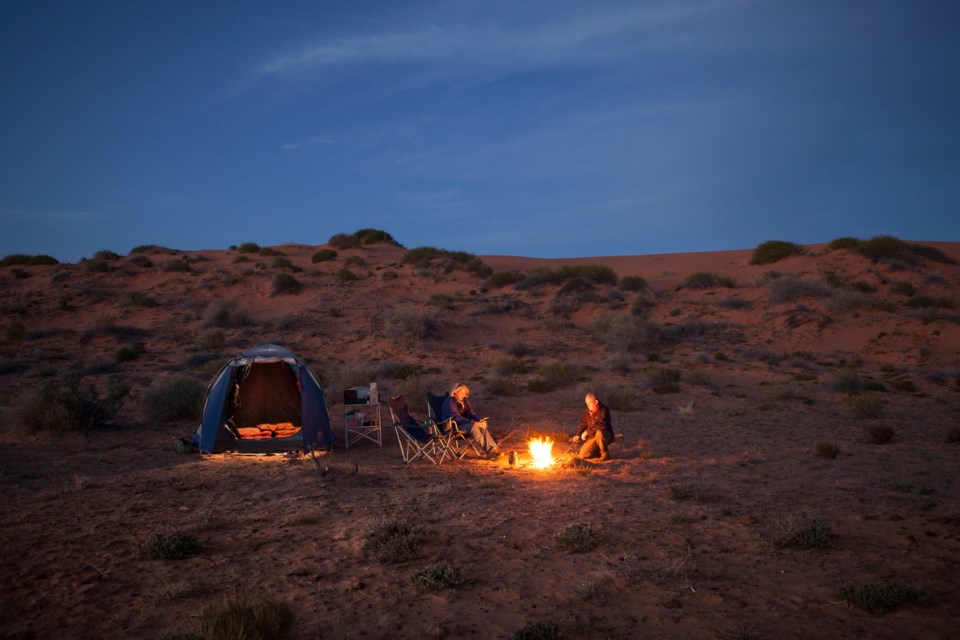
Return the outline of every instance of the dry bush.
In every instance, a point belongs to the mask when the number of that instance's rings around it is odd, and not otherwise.
[[[891,442],[894,438],[896,434],[895,430],[891,427],[883,425],[877,425],[869,428],[868,433],[870,440],[875,444],[885,444]]]
[[[437,591],[449,588],[456,589],[467,585],[471,582],[462,571],[452,566],[447,561],[443,560],[416,572],[410,576],[410,581],[419,591]]]
[[[97,428],[107,425],[119,410],[125,397],[129,391],[129,387],[116,378],[109,379],[106,397],[101,397],[96,385],[83,377],[79,371],[72,370],[45,384],[24,404],[20,417],[29,428],[60,430]]]
[[[868,419],[876,419],[882,416],[884,404],[884,400],[876,396],[859,396],[852,399],[850,405],[854,415],[859,418]]]
[[[382,518],[375,521],[368,527],[365,537],[364,550],[373,552],[381,563],[397,563],[409,560],[416,556],[423,537],[422,531],[403,519],[396,519]]]
[[[820,441],[815,444],[815,451],[817,456],[832,459],[836,459],[840,452],[839,447],[833,443]]]
[[[663,331],[659,325],[634,314],[605,314],[595,321],[592,328],[593,335],[595,340],[605,345],[608,351],[621,353],[642,352],[647,351],[655,345],[662,339]]]
[[[140,545],[140,552],[148,558],[171,560],[183,559],[193,556],[199,551],[200,545],[195,535],[175,528],[153,532]]]
[[[844,600],[870,612],[879,615],[891,610],[904,603],[920,601],[924,595],[922,591],[902,584],[896,581],[888,581],[882,584],[863,584],[859,585],[845,584],[838,588],[837,595]]]
[[[252,320],[246,309],[241,308],[237,302],[232,300],[213,300],[208,306],[204,314],[204,324],[208,327],[233,328],[239,328],[248,326],[252,324]]]
[[[144,391],[141,398],[141,406],[144,416],[148,421],[162,423],[183,420],[199,420],[205,389],[195,378],[187,376],[174,376],[153,381]]]
[[[805,280],[792,275],[781,275],[770,279],[767,283],[770,301],[776,303],[790,302],[807,297],[814,297],[818,298],[831,297],[835,294],[835,290],[827,284],[820,282]]]
[[[302,289],[302,285],[291,273],[278,273],[272,279],[271,297],[287,294],[298,294]]]
[[[777,519],[773,523],[774,533],[772,541],[776,547],[783,548],[787,547],[805,549],[822,548],[828,546],[832,534],[830,524],[825,518],[813,516],[793,514]]]
[[[554,539],[557,544],[563,548],[572,552],[581,553],[588,551],[594,548],[598,541],[596,532],[590,525],[580,524],[573,524],[565,527],[559,531],[554,535]]]
[[[199,622],[200,638],[204,640],[283,640],[292,637],[296,619],[292,609],[287,604],[255,600],[243,594],[236,594],[225,597],[222,601],[205,605],[201,610]]]
[[[756,247],[750,260],[750,265],[760,265],[773,263],[783,259],[792,255],[801,255],[805,252],[805,248],[801,245],[789,242],[777,240],[772,240],[763,243]]]
[[[384,316],[385,332],[387,336],[400,341],[413,341],[426,339],[436,334],[436,323],[431,317],[412,309],[402,307],[389,309]]]

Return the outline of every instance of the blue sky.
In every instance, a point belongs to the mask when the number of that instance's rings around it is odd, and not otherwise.
[[[564,257],[744,249],[774,238],[809,244],[846,236],[896,235],[906,240],[960,240],[960,4],[954,0],[680,0],[500,2],[496,0],[251,2],[0,0],[0,253],[45,253],[71,263],[105,248],[122,254],[143,243],[187,250],[220,249],[245,242],[323,244],[331,235],[371,227],[386,230],[407,247],[427,245],[482,254]]]

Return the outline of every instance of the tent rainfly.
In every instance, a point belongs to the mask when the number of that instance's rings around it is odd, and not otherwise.
[[[235,451],[242,453],[271,453],[302,449],[305,453],[333,445],[329,416],[321,386],[305,361],[278,345],[264,344],[253,348],[230,360],[215,376],[206,391],[200,424],[193,438],[193,444],[204,453]]]

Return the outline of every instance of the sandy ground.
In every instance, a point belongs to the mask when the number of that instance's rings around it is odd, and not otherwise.
[[[202,251],[187,274],[114,262],[109,272],[90,271],[82,264],[2,269],[2,325],[23,321],[25,334],[5,333],[0,420],[0,638],[161,638],[196,631],[202,606],[234,593],[289,605],[296,616],[296,638],[960,638],[960,529],[959,444],[948,440],[960,427],[960,323],[947,302],[960,286],[960,267],[923,260],[914,265],[875,263],[846,251],[822,252],[823,248],[764,267],[747,265],[751,251],[548,261],[506,256],[483,257],[496,271],[604,263],[621,276],[642,276],[653,289],[644,295],[601,286],[599,296],[572,304],[551,284],[533,291],[484,288],[482,279],[435,264],[426,274],[400,262],[403,249],[378,245],[343,252],[333,263],[309,263],[316,246],[277,246],[300,270],[301,293],[270,296],[272,267],[237,261],[237,251]],[[138,402],[152,380],[186,373],[205,386],[218,362],[264,341],[281,344],[307,359],[327,383],[331,420],[341,436],[343,409],[337,398],[352,372],[389,363],[417,366],[422,384],[469,383],[474,401],[519,460],[402,463],[392,428],[384,429],[384,446],[337,447],[319,460],[174,453],[172,443],[195,430],[195,421],[156,424],[146,420]],[[77,364],[99,385],[119,372],[134,388],[112,426],[90,431],[31,431],[21,422],[21,407],[43,382]],[[587,389],[631,392],[634,407],[611,412],[619,437],[608,462],[566,469],[567,443],[556,444],[557,465],[541,471],[528,464],[525,435],[572,433]],[[650,298],[649,320],[676,332],[649,348],[622,354],[607,349],[591,327],[603,313],[628,314],[637,295]],[[772,269],[819,283],[829,272],[848,282],[870,282],[869,302],[813,297],[776,303],[761,278]],[[414,559],[384,564],[363,547],[368,530],[383,519],[408,521],[424,535]],[[890,583],[920,590],[924,596],[878,616],[838,596],[840,586]],[[213,300],[235,300],[254,318],[250,327],[224,328],[225,344],[209,350],[196,346],[211,329],[203,316]],[[139,551],[147,536],[173,527],[197,536],[200,553],[183,560],[150,560]],[[774,543],[789,517],[815,517],[829,525],[829,544],[822,548],[781,547]],[[856,370],[885,403],[879,419],[858,418],[837,378]],[[468,585],[421,593],[409,577],[442,559],[462,571]],[[390,334],[387,310],[418,309],[435,320],[435,332],[420,340]],[[525,389],[544,365],[571,362],[575,379],[544,394]],[[513,394],[493,384],[517,340],[527,348]],[[585,552],[568,551],[556,537],[572,524],[591,527],[597,544]],[[704,270],[733,278],[735,288],[690,289],[684,278]],[[942,302],[936,315],[907,306],[901,281]],[[681,381],[667,394],[651,381],[662,367],[680,371]],[[133,361],[115,364],[115,350],[133,341],[145,343],[145,353]],[[344,283],[333,275],[350,255],[359,280]],[[894,429],[893,441],[875,445],[868,432],[879,425]],[[383,376],[377,384],[387,391],[418,388]],[[837,445],[836,459],[816,455],[818,441]],[[153,297],[156,307],[131,304],[133,290]],[[930,243],[959,259],[960,244]],[[219,358],[212,367],[196,356],[210,351]]]

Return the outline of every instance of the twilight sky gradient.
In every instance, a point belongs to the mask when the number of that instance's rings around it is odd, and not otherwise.
[[[955,0],[573,0],[499,0],[200,2],[169,0],[0,0],[0,253],[45,253],[71,263],[105,248],[124,254],[139,244],[159,244],[182,250],[222,249],[245,242],[322,244],[335,234],[370,227],[386,230],[407,247],[427,245],[473,253],[560,257],[745,249],[771,239],[810,243],[890,233],[906,240],[960,240],[960,4]]]

